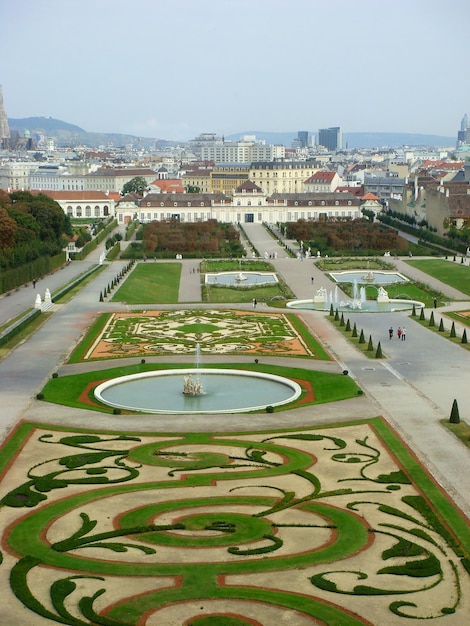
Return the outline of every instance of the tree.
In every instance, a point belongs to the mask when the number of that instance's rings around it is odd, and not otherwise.
[[[453,402],[449,421],[451,422],[449,423],[460,423],[460,418],[458,404],[456,399],[454,399]]]
[[[124,184],[123,189],[122,187],[121,195],[126,195],[126,194],[134,192],[142,195],[146,188],[147,188],[148,184],[145,178],[141,176],[138,176],[131,179],[131,180]]]
[[[0,249],[7,249],[12,247],[15,240],[15,236],[17,229],[17,225],[14,219],[8,214],[7,210],[0,206]]]

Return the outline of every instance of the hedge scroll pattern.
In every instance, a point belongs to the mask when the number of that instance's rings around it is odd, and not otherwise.
[[[120,434],[30,428],[3,476],[0,519],[3,530],[0,575],[7,598],[0,613],[4,623],[130,626],[170,623],[198,626],[268,624],[283,620],[300,626],[317,623],[346,625],[427,623],[464,624],[469,607],[468,561],[460,539],[425,495],[419,469],[409,473],[407,463],[399,463],[385,441],[405,450],[382,420],[375,420],[312,430],[242,434]]]

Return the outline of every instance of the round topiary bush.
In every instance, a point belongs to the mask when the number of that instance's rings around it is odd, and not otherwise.
[[[145,364],[146,360],[145,362],[145,359],[141,359],[141,364]]]
[[[45,399],[44,398],[44,394],[43,393],[39,393],[36,395],[36,399],[41,400]]]
[[[358,395],[363,395],[364,393],[365,392],[361,389],[358,389],[357,394]]]
[[[268,405],[266,408],[266,412],[269,413],[273,413],[274,411],[274,407],[272,405]]]
[[[114,415],[118,415],[121,414],[121,409],[117,407],[113,408],[113,413]]]
[[[347,371],[346,369],[342,371],[343,375],[346,375],[344,376],[348,375],[349,371],[348,373],[348,369]]]
[[[57,372],[55,372],[52,374],[52,378],[58,378],[58,376],[59,376]]]

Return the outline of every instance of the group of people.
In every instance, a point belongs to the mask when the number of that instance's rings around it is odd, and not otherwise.
[[[398,340],[400,340],[405,341],[406,339],[406,329],[407,328],[403,327],[404,328],[398,327],[397,332],[397,336]],[[393,339],[394,334],[394,330],[392,326],[389,329],[389,340]]]

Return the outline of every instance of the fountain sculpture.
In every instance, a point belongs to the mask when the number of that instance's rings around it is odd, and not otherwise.
[[[204,390],[200,381],[200,378],[198,373],[200,369],[200,363],[201,359],[200,352],[200,344],[196,343],[195,362],[196,374],[195,378],[190,374],[184,376],[183,383],[183,395],[192,397],[196,397],[200,396],[204,394]]]
[[[201,382],[198,376],[195,380],[191,374],[184,377],[183,391],[183,395],[188,396],[195,397],[203,395],[204,391]]]

